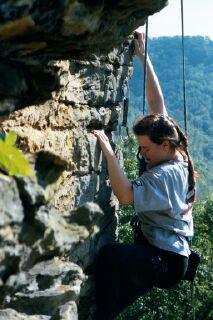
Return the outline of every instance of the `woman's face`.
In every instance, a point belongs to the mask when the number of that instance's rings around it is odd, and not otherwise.
[[[141,156],[143,156],[147,162],[149,167],[152,167],[157,165],[163,162],[168,160],[169,150],[170,152],[170,146],[169,141],[165,140],[160,145],[153,142],[150,139],[147,135],[137,135],[136,138],[141,148],[141,153],[140,151]]]

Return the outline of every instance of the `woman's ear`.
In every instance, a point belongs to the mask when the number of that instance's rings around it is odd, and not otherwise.
[[[166,150],[168,150],[170,147],[170,142],[168,140],[164,140],[162,144],[163,148]]]

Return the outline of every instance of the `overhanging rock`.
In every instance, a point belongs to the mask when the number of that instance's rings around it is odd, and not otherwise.
[[[130,2],[126,0],[112,1],[114,0],[97,0],[93,1],[87,0],[57,0],[53,1],[31,0],[16,1],[10,0],[5,0],[0,6],[0,53],[1,57],[8,57],[12,58],[17,57],[21,58],[34,55],[41,55],[48,58],[61,59],[73,57],[85,56],[93,52],[98,48],[102,53],[109,53],[114,47],[118,47],[124,40],[135,28],[144,23],[146,17],[162,9],[166,4],[167,0],[134,0]]]

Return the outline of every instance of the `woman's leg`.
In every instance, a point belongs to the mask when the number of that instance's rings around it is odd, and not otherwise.
[[[101,248],[98,255],[96,259],[95,268],[95,278],[96,300],[96,315],[95,320],[108,320],[113,319],[113,311],[115,310],[117,302],[119,295],[119,288],[121,280],[120,277],[120,267],[115,255],[114,245],[106,245]]]
[[[140,296],[152,289],[155,283],[159,273],[163,267],[162,266],[161,260],[158,254],[158,249],[152,246],[148,245],[141,246],[115,243],[116,244],[110,244],[102,247],[98,255],[96,263],[95,281],[96,287],[96,295],[97,309],[96,320],[108,320],[112,319],[126,307],[135,301]]]

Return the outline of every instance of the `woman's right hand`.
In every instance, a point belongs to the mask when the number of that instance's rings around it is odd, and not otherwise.
[[[94,130],[90,132],[99,140],[100,146],[104,154],[107,159],[110,157],[115,156],[114,152],[111,146],[108,138],[104,132],[104,130]]]

